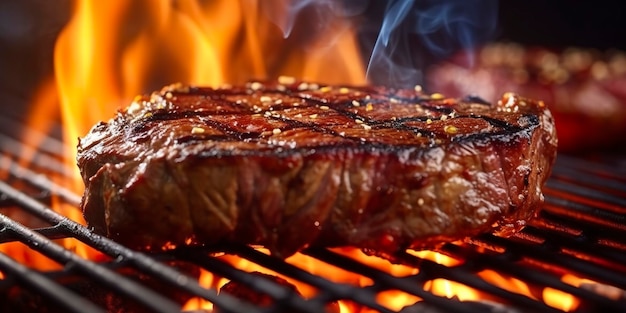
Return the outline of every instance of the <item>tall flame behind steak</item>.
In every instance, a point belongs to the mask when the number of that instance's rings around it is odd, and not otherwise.
[[[419,90],[397,90],[380,87],[354,87],[322,86],[282,77],[278,81],[215,89],[174,85],[148,96],[140,97],[109,121],[98,123],[78,144],[78,162],[86,188],[82,205],[86,220],[95,230],[133,248],[156,249],[181,245],[232,242],[264,245],[276,256],[285,257],[309,245],[334,246],[347,245],[388,252],[400,249],[430,247],[438,243],[492,231],[507,234],[519,229],[540,207],[542,199],[541,189],[550,172],[556,153],[556,136],[551,115],[543,103],[507,93],[496,105],[473,98],[461,100],[447,99],[440,95],[426,95]]]

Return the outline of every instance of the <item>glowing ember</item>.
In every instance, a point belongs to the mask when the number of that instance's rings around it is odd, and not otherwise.
[[[550,306],[560,309],[564,311],[570,311],[574,307],[578,306],[578,301],[571,295],[561,291],[548,287],[543,290],[543,298],[544,302]]]

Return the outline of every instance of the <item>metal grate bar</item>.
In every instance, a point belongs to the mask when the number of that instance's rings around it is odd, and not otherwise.
[[[32,229],[32,231],[36,232],[50,240],[67,238],[68,237],[65,230],[57,226],[53,226],[49,227]],[[3,230],[0,234],[0,243],[5,243],[9,242],[18,241],[22,238],[20,235],[13,232],[7,230]]]
[[[324,311],[326,302],[306,301],[290,289],[265,279],[260,278],[247,272],[237,269],[229,264],[216,258],[207,256],[206,253],[196,249],[182,249],[175,254],[182,259],[191,261],[196,264],[201,266],[212,273],[220,275],[229,279],[243,284],[258,292],[267,294],[276,300],[275,305],[276,309],[272,312],[283,312],[287,309],[294,310],[298,312],[306,312],[315,313]]]
[[[612,264],[612,266],[621,268],[621,271],[626,271],[626,253],[622,250],[617,249],[610,247],[599,247],[593,235],[584,233],[577,236],[573,236],[559,232],[546,229],[539,229],[533,226],[529,226],[524,230],[524,234],[544,238],[549,246],[556,251],[568,250],[569,251],[575,251],[581,254],[586,254],[593,257],[595,259],[604,261],[605,265]]]
[[[35,290],[38,294],[43,296],[48,300],[54,303],[67,312],[82,313],[101,313],[106,312],[89,301],[79,296],[60,285],[56,282],[48,278],[36,271],[30,269],[12,259],[4,253],[0,253],[0,268],[9,278],[15,280],[29,288]]]
[[[78,207],[82,198],[70,190],[54,182],[44,175],[39,174],[21,166],[14,162],[11,162],[5,155],[0,155],[0,170],[3,170],[10,174],[12,177],[26,182],[37,188],[46,192],[60,197],[60,199],[65,201],[73,206]]]
[[[470,287],[481,289],[496,295],[544,312],[560,312],[542,303],[521,295],[510,292],[487,283],[470,273],[458,274],[461,270],[457,267],[452,268],[406,254],[400,254],[396,256],[408,264],[412,263],[421,270],[417,275],[399,278],[370,267],[354,260],[324,249],[310,248],[305,253],[328,263],[357,272],[371,278],[378,284],[383,284],[385,289],[397,289],[418,296],[428,303],[447,312],[470,312],[474,309],[478,312],[485,312],[483,307],[468,309],[466,303],[435,295],[419,286],[431,279],[438,278],[445,278],[457,281]]]
[[[24,155],[29,155],[32,159],[28,161],[33,165],[34,165],[48,172],[70,177],[73,172],[73,170],[69,168],[56,156],[44,153],[31,147],[29,147],[16,140],[4,135],[0,133],[0,149],[7,154],[19,159],[23,158]]]
[[[559,154],[557,158],[557,167],[571,168],[579,172],[584,172],[621,181],[626,182],[626,177],[623,175],[626,174],[626,160],[624,160],[623,156],[610,156],[597,158],[596,160],[588,158],[584,158],[565,154]]]
[[[27,126],[12,119],[0,115],[0,131],[7,136],[3,135],[3,139],[11,138],[11,146],[15,147],[18,149],[6,151],[14,152],[25,151],[26,145],[22,139],[27,139],[32,143],[37,143],[36,152],[40,153],[44,153],[58,157],[62,156],[64,150],[67,146],[60,140],[54,137]],[[5,147],[6,140],[2,140],[0,147]],[[34,148],[27,148],[32,152]]]
[[[569,219],[571,223],[578,225],[580,228],[595,227],[609,227],[613,230],[626,231],[626,215],[580,203],[550,195],[546,195],[545,211],[556,214],[561,217],[565,217]]]
[[[598,190],[583,186],[577,183],[573,183],[554,179],[550,180],[546,183],[546,187],[552,189],[564,192],[578,195],[587,199],[591,199],[599,201],[604,203],[611,204],[618,206],[622,208],[626,208],[626,199],[618,196],[605,193],[598,192]]]
[[[579,158],[575,158],[565,155],[559,155],[558,160],[552,170],[552,178],[564,179],[581,184],[593,186],[596,188],[620,192],[626,192],[626,177],[623,175],[626,174],[626,166],[623,170],[613,167],[607,168],[606,164],[591,162]]]
[[[338,299],[348,299],[366,306],[381,312],[392,312],[387,308],[378,304],[375,300],[375,294],[371,293],[368,289],[362,289],[350,285],[335,283],[318,276],[312,274],[293,265],[283,262],[277,262],[277,259],[256,250],[251,247],[243,245],[234,245],[223,246],[223,251],[234,254],[247,259],[255,263],[267,268],[291,277],[316,287],[323,292],[329,292]]]
[[[28,245],[32,249],[38,251],[58,262],[65,265],[65,268],[71,268],[96,279],[110,288],[132,296],[154,312],[179,312],[179,307],[174,303],[165,299],[156,293],[129,279],[95,263],[84,259],[64,248],[52,242],[47,238],[33,231],[10,219],[4,215],[0,214],[0,225],[3,225],[2,233],[12,232],[19,237],[21,241]],[[0,186],[5,183],[0,182]]]
[[[397,256],[404,260],[408,260],[412,262],[422,263],[421,270],[429,270],[429,275],[438,278],[442,278],[458,282],[473,288],[501,298],[504,302],[511,303],[516,307],[529,309],[533,311],[550,312],[559,312],[559,311],[541,302],[523,295],[503,289],[488,282],[474,273],[471,263],[467,263],[454,267],[449,267],[405,253],[401,253]],[[409,260],[416,259],[413,261]]]
[[[526,258],[536,260],[544,264],[557,268],[563,268],[569,272],[601,282],[613,285],[622,289],[626,289],[626,277],[616,272],[590,262],[566,254],[558,253],[558,244],[547,241],[539,245],[532,243],[513,242],[505,238],[497,237],[493,235],[485,235],[480,237],[480,239],[490,244],[502,247],[514,254]]]
[[[580,184],[593,186],[599,189],[610,190],[617,192],[626,192],[626,184],[620,181],[602,176],[575,168],[570,168],[562,166],[555,166],[552,171],[551,179],[557,179],[566,180]]]
[[[212,302],[226,312],[259,312],[258,308],[248,305],[233,297],[223,296],[218,297],[216,291],[202,288],[195,279],[188,277],[144,254],[126,248],[113,241],[93,233],[81,225],[60,215],[23,193],[0,181],[0,194],[4,194],[17,202],[26,210],[46,220],[57,227],[62,228],[70,235],[109,255],[134,265],[137,269],[169,283],[174,286]],[[159,303],[147,292],[141,300],[147,304]],[[29,236],[41,238],[44,245],[50,243],[42,236],[30,231]],[[87,264],[87,268],[92,266],[94,271],[101,271],[104,267]],[[132,289],[127,292],[137,298]],[[169,304],[160,308],[172,308]],[[71,253],[67,249],[60,253]],[[9,218],[7,222],[14,223]],[[114,288],[116,281],[112,281]],[[175,312],[180,310],[177,306]],[[157,298],[161,296],[153,295]]]
[[[506,252],[498,255],[477,253],[475,249],[450,244],[446,244],[440,250],[446,254],[469,259],[472,265],[477,267],[476,271],[481,268],[486,268],[493,269],[502,274],[506,274],[532,284],[543,287],[551,287],[571,294],[587,301],[592,301],[600,307],[613,310],[618,310],[623,308],[624,304],[602,296],[596,293],[564,283],[557,277],[538,269],[515,264],[515,261],[523,257]]]

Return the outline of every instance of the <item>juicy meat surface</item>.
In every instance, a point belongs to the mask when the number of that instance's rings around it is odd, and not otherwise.
[[[379,251],[391,252],[407,248],[421,248],[486,232],[507,235],[521,228],[539,209],[543,198],[541,191],[555,158],[557,141],[551,113],[542,102],[523,98],[509,93],[494,105],[476,98],[456,100],[415,90],[397,90],[380,87],[323,86],[302,82],[282,83],[278,81],[217,89],[173,85],[147,96],[140,97],[110,120],[96,125],[78,144],[78,164],[86,187],[82,205],[86,220],[95,231],[136,249],[158,249],[178,246],[229,242],[262,245],[279,257],[286,257],[310,245],[329,246],[347,245]]]

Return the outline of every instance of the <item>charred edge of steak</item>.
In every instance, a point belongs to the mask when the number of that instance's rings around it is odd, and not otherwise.
[[[349,245],[379,251],[429,247],[435,244],[491,231],[505,235],[519,229],[535,214],[542,201],[541,189],[549,174],[556,152],[556,136],[551,115],[542,102],[507,94],[495,105],[480,101],[451,99],[410,90],[397,90],[374,87],[321,86],[302,82],[292,84],[260,83],[217,89],[176,85],[138,99],[108,122],[98,124],[78,144],[78,162],[86,187],[82,205],[86,220],[96,231],[134,248],[157,249],[181,245],[232,242],[264,245],[275,255],[285,257],[311,244],[325,246]]]

